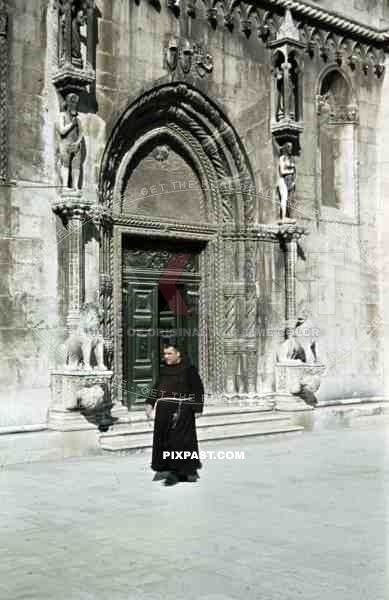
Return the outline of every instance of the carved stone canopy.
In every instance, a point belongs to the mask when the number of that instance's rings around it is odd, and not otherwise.
[[[94,0],[57,0],[55,4],[58,16],[58,46],[57,69],[53,77],[53,82],[57,89],[64,95],[70,92],[89,90],[89,86],[95,81],[95,71],[93,66],[95,50],[95,5]]]

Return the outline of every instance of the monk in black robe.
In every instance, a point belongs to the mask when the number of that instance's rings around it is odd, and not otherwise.
[[[179,350],[171,345],[164,348],[164,356],[165,366],[161,367],[159,378],[145,402],[146,413],[150,417],[155,406],[155,416],[151,467],[156,473],[155,480],[165,479],[165,485],[173,485],[181,481],[194,481],[198,479],[197,469],[201,467],[196,430],[195,413],[201,413],[203,409],[204,388],[197,369],[182,359]]]

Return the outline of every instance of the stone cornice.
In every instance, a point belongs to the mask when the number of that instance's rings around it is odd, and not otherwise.
[[[304,0],[188,0],[185,13],[192,18],[196,18],[196,1],[203,3],[207,19],[212,28],[225,27],[231,31],[238,30],[247,37],[257,37],[270,48],[280,41],[280,35],[286,42],[289,38],[283,35],[287,29],[286,25],[294,27],[293,38],[294,46],[303,52],[307,52],[312,58],[316,53],[327,63],[348,65],[352,70],[359,66],[366,75],[370,71],[379,77],[384,73],[385,52],[389,52],[389,28],[383,29],[376,28],[359,23],[340,14],[317,7]],[[181,8],[175,0],[164,0],[167,7],[178,18]],[[160,0],[148,0],[154,7],[161,7]]]
[[[234,16],[238,16],[242,32],[248,37],[257,26],[259,36],[265,41],[271,41],[274,33],[274,29],[278,29],[279,21],[283,18],[285,11],[289,9],[298,26],[309,25],[327,32],[335,32],[339,35],[356,40],[362,43],[381,47],[389,42],[389,28],[378,28],[362,24],[339,13],[316,6],[305,0],[225,0],[221,2],[214,0],[203,0],[206,9],[207,19],[214,28],[218,25],[220,14],[224,15],[224,26],[232,30],[234,26]],[[178,3],[173,0],[165,0],[166,6],[178,17],[180,10]],[[196,0],[190,0],[186,12],[191,18],[196,18]],[[148,0],[155,8],[160,8],[160,0]]]
[[[297,0],[268,0],[264,2],[257,0],[257,4],[277,7],[285,9],[289,8],[292,11],[294,18],[301,18],[313,21],[327,29],[334,29],[348,36],[358,38],[362,41],[372,43],[382,44],[389,41],[389,28],[381,29],[366,26],[339,14],[313,5],[305,1]]]

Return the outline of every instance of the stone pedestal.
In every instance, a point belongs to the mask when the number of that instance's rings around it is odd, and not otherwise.
[[[314,386],[312,391],[316,392],[320,388],[321,377],[325,369],[325,365],[318,363],[309,364],[294,360],[287,362],[279,363],[275,364],[276,393],[274,398],[276,410],[289,411],[309,411],[314,409],[310,405],[306,404],[298,394],[302,384],[306,382]]]
[[[106,406],[110,407],[112,371],[88,370],[83,369],[73,370],[62,369],[51,372],[51,406],[49,410],[48,428],[61,431],[67,431],[97,428],[97,424],[88,418],[88,413],[92,417],[94,413],[92,406],[85,407],[85,415],[81,412],[82,406],[82,400],[80,400],[80,395],[85,397],[86,390],[96,386],[96,390],[101,392],[96,396],[102,398]],[[94,394],[88,394],[92,398]]]

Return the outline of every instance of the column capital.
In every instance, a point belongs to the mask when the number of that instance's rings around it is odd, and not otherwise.
[[[83,221],[90,221],[98,227],[102,226],[108,228],[112,222],[112,214],[110,209],[89,199],[85,198],[81,192],[76,190],[65,190],[52,204],[52,209],[55,214],[59,215],[65,224],[70,219],[77,219]]]
[[[292,222],[280,222],[278,232],[279,237],[285,242],[288,243],[293,241],[297,241],[305,235],[307,234],[307,229],[304,227],[296,223],[291,221]]]
[[[55,214],[59,215],[64,222],[66,222],[70,219],[74,218],[79,219],[84,219],[89,212],[93,203],[84,197],[80,191],[72,190],[66,190],[58,196],[56,200],[52,202],[52,209]]]

